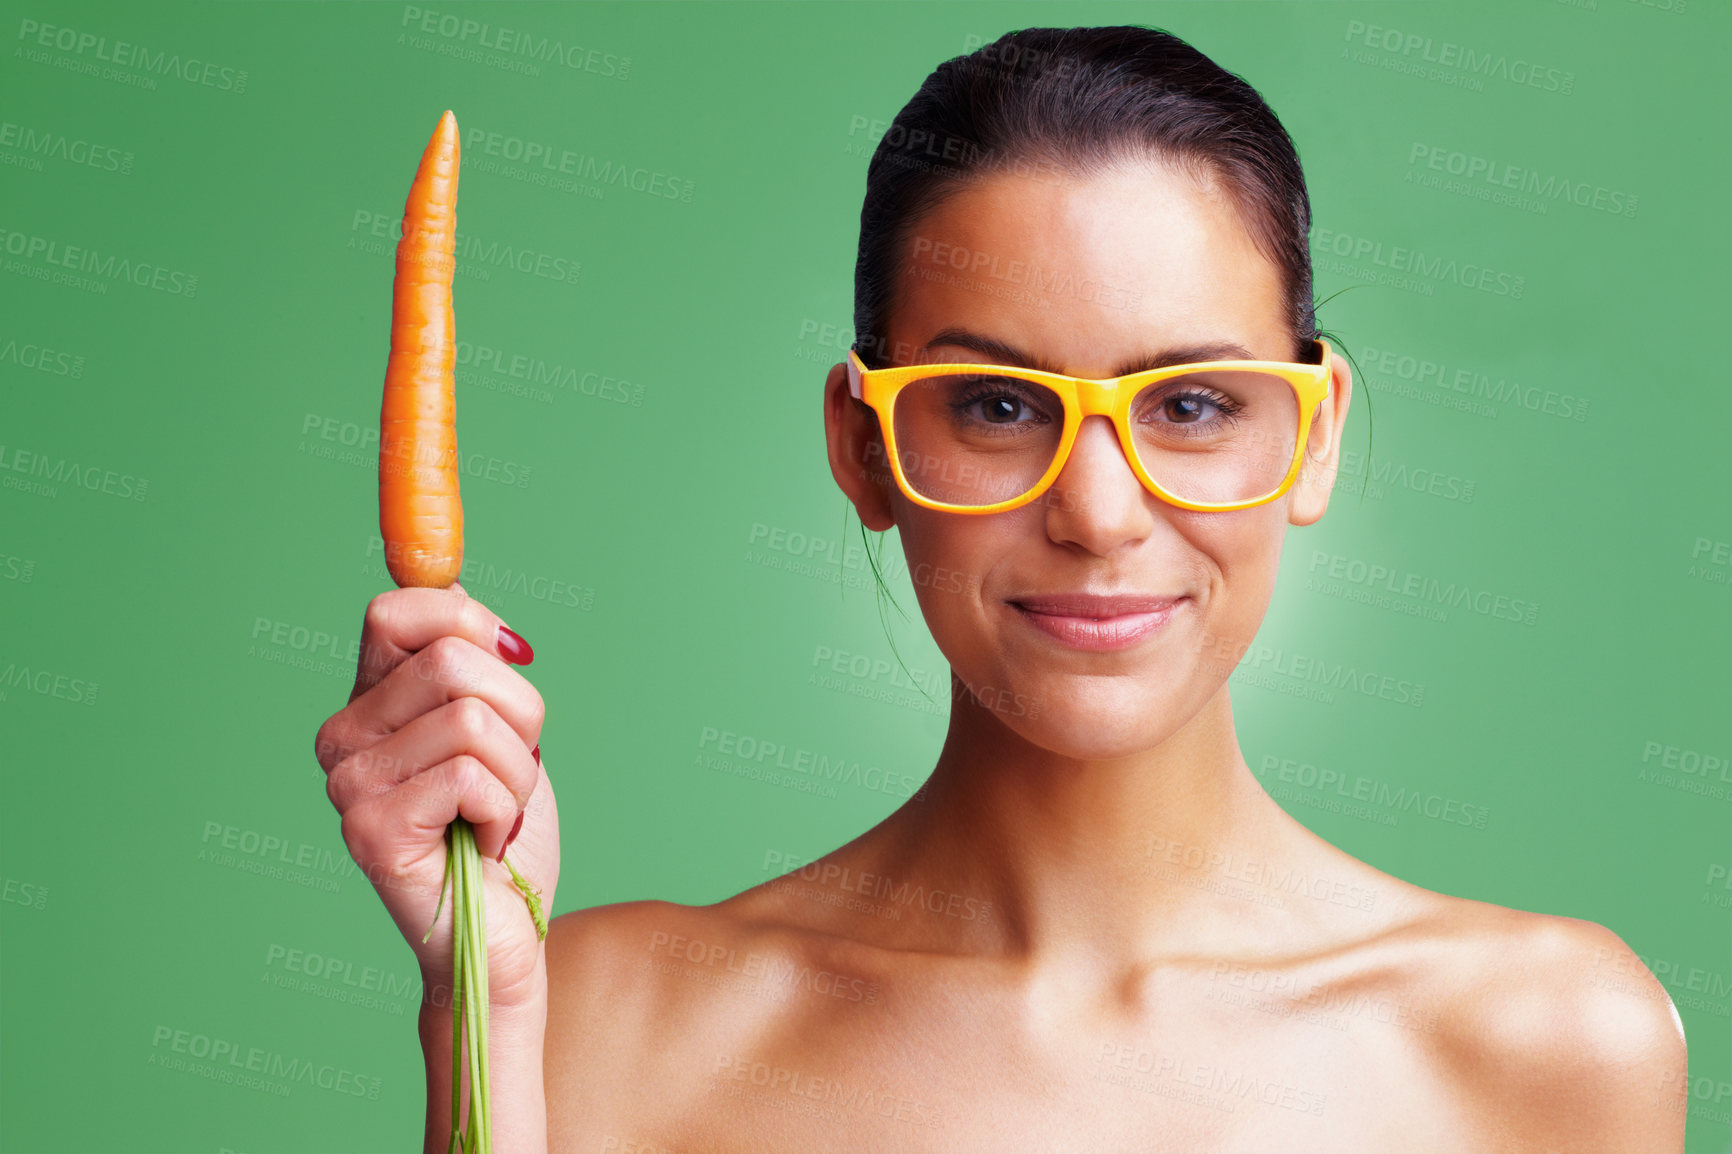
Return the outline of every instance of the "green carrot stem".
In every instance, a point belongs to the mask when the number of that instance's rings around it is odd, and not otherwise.
[[[450,828],[448,825],[446,834],[447,854],[447,860],[442,876],[442,883],[432,920],[426,932],[423,936],[422,943],[426,942],[438,920],[439,914],[442,909],[447,886],[452,876],[453,860],[450,850],[451,839],[450,834]]]
[[[518,872],[508,859],[502,859],[513,879],[514,884],[524,897],[537,930],[539,940],[544,940],[548,931],[548,924],[540,899],[540,890],[531,883]]]
[[[491,1154],[487,1065],[488,1017],[489,1006],[485,938],[484,888],[479,855],[474,840],[473,829],[466,821],[460,833],[465,842],[461,866],[465,870],[470,914],[466,940],[471,953],[466,971],[470,1008],[466,1023],[469,1034],[470,1057],[469,1066],[471,1095],[470,1122],[477,1129],[474,1138],[477,1154]]]
[[[452,1135],[458,1142],[459,1154],[463,1154],[461,1135],[461,1082],[464,1020],[466,1011],[464,1004],[464,964],[466,953],[462,946],[466,905],[462,895],[460,865],[460,842],[457,823],[464,819],[459,818],[447,828],[448,865],[453,877],[453,923],[454,965],[452,981],[453,1015],[452,1084]]]
[[[489,997],[485,937],[484,882],[480,857],[471,824],[459,815],[446,830],[447,861],[433,919],[422,939],[425,943],[437,923],[448,885],[452,892],[453,918],[453,963],[452,1130],[447,1154],[491,1154],[487,1050]],[[523,895],[537,930],[538,940],[545,940],[548,927],[538,889],[505,860],[515,886]],[[466,1032],[469,1040],[467,1065],[470,1105],[466,1136],[462,1122],[461,1098]]]

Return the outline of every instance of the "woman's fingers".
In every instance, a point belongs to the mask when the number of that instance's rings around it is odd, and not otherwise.
[[[465,754],[474,757],[487,767],[494,780],[489,788],[507,795],[518,810],[526,808],[540,778],[539,764],[521,736],[482,698],[463,695],[421,715],[376,744],[350,753],[328,774],[327,794],[340,815],[364,798],[389,791],[431,767]]]
[[[459,814],[475,828],[478,851],[495,858],[521,811],[515,799],[479,758],[461,753],[418,774],[390,790],[360,799],[342,813],[341,830],[347,848],[377,887],[388,888],[392,876],[411,876],[401,868],[420,853],[430,852],[443,842],[446,829]],[[422,883],[431,888],[437,880]]]
[[[446,589],[406,588],[385,592],[370,600],[364,617],[361,648],[351,701],[359,698],[414,653],[424,649],[438,637],[460,636],[480,649],[499,658],[523,663],[530,654],[514,634],[502,635],[503,621],[483,604],[469,597],[459,584]]]
[[[441,636],[397,665],[379,684],[330,719],[319,733],[318,746],[321,763],[329,771],[356,750],[369,748],[422,716],[464,696],[481,699],[518,734],[526,751],[537,745],[545,713],[542,696],[525,678],[493,655],[460,636]]]

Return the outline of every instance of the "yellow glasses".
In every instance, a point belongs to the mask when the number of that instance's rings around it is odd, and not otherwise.
[[[1100,414],[1111,418],[1124,454],[1141,483],[1158,497],[1184,509],[1218,512],[1248,508],[1279,498],[1295,481],[1317,407],[1329,396],[1333,351],[1320,339],[1320,364],[1242,360],[1189,363],[1099,380],[996,364],[950,362],[869,370],[852,349],[848,354],[850,393],[877,412],[893,474],[903,493],[914,503],[937,510],[985,514],[1016,508],[1040,497],[1063,469],[1084,416]]]

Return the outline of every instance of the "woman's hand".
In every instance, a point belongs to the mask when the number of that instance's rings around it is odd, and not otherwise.
[[[316,738],[316,756],[327,774],[327,795],[339,813],[345,845],[374,887],[419,960],[426,1001],[449,1009],[452,999],[452,894],[447,887],[437,927],[422,941],[432,923],[446,869],[446,828],[459,814],[472,824],[483,864],[489,994],[493,1007],[527,1006],[545,996],[543,950],[525,901],[503,864],[494,864],[521,815],[521,827],[510,845],[513,866],[541,891],[542,908],[551,916],[559,866],[557,811],[550,782],[536,755],[545,711],[540,693],[506,661],[529,662],[533,653],[495,614],[455,585],[448,589],[401,588],[375,596],[366,609],[355,685],[347,705],[322,723]]]

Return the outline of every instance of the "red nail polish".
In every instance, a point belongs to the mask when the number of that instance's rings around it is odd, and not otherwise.
[[[535,759],[539,766],[541,763],[540,746],[539,742],[534,748],[532,752]]]
[[[535,656],[532,647],[519,635],[504,625],[500,625],[496,645],[501,657],[509,663],[524,665],[531,664]]]
[[[522,827],[525,811],[520,812],[502,846],[496,861],[502,863],[506,851],[518,835]]]

